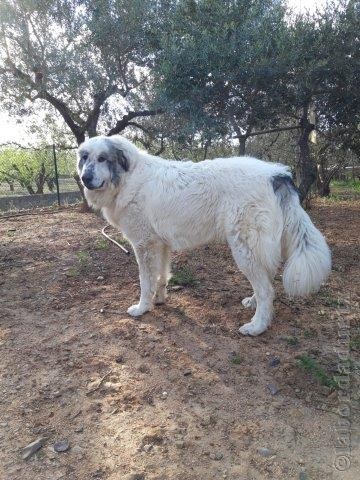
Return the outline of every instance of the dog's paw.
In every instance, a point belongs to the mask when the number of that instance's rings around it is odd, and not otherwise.
[[[240,327],[239,332],[247,336],[255,336],[259,335],[265,331],[267,327],[260,327],[253,322],[249,322]]]
[[[150,310],[150,307],[145,307],[140,304],[135,304],[128,308],[127,313],[130,315],[135,317],[140,316]]]
[[[254,294],[253,296],[244,298],[242,301],[242,305],[246,308],[256,309],[256,299]]]

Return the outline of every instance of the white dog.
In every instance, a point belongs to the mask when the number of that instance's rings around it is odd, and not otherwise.
[[[100,136],[85,141],[78,149],[78,171],[85,188],[85,196],[90,205],[101,210],[106,220],[121,231],[133,246],[139,267],[141,294],[139,303],[130,307],[127,312],[133,316],[139,316],[152,309],[154,304],[165,302],[167,282],[170,276],[170,255],[172,251],[189,249],[214,241],[228,242],[235,262],[251,283],[255,294],[242,302],[245,307],[257,308],[251,322],[240,327],[240,332],[246,335],[259,335],[268,327],[272,319],[274,293],[273,278],[282,260],[286,261],[283,276],[283,284],[287,294],[303,296],[318,290],[329,273],[331,265],[330,251],[322,235],[315,227],[299,203],[298,195],[287,166],[262,161],[248,157],[221,158],[197,163],[167,160],[147,154],[121,136],[106,137]]]

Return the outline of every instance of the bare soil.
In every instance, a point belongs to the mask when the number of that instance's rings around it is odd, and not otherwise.
[[[360,477],[359,417],[360,341],[359,298],[359,201],[319,202],[309,213],[327,238],[333,253],[333,272],[328,282],[318,294],[306,299],[289,300],[283,293],[280,274],[276,280],[276,317],[271,328],[258,338],[242,337],[237,329],[251,317],[251,312],[242,307],[240,299],[251,294],[250,285],[236,267],[226,246],[212,245],[191,252],[174,255],[173,270],[177,272],[186,266],[196,284],[170,290],[168,303],[137,319],[127,316],[126,309],[137,300],[139,293],[137,266],[133,255],[128,256],[100,236],[103,220],[91,213],[82,213],[74,208],[57,212],[0,219],[0,480],[88,480],[92,479],[199,480],[225,479],[234,480],[328,480],[337,479],[354,480]],[[333,380],[339,365],[339,337],[345,332],[351,339],[344,347],[351,358],[346,378],[350,379],[350,388],[344,387],[350,398],[340,398],[341,389],[334,389]],[[22,449],[41,436],[43,446],[27,460],[22,460]],[[67,452],[54,452],[54,443],[65,440],[70,444]],[[341,459],[342,451],[350,459],[351,467],[341,472],[347,460]],[[345,419],[342,434],[337,427],[341,418]],[[351,441],[351,454],[343,445]]]

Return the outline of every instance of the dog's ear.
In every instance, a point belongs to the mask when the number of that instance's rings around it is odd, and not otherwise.
[[[109,138],[108,137],[105,141],[108,146],[112,156],[112,158],[116,160],[116,161],[123,171],[127,172],[129,169],[129,161],[128,159],[121,148],[113,141]]]
[[[129,170],[129,162],[123,151],[119,148],[115,146],[116,152],[117,160],[122,169],[126,172]]]

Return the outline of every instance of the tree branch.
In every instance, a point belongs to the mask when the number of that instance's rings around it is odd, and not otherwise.
[[[18,78],[24,81],[31,87],[38,92],[37,98],[41,98],[46,100],[55,107],[62,116],[64,120],[75,136],[78,144],[83,142],[85,138],[84,131],[85,131],[84,127],[80,127],[79,125],[75,123],[72,117],[72,113],[66,104],[61,100],[55,97],[47,91],[42,89],[39,92],[39,87],[37,83],[33,81],[29,74],[25,73],[16,66],[8,56],[7,63],[9,66],[13,75]]]
[[[121,132],[122,131],[127,127],[133,118],[139,117],[154,116],[163,113],[163,110],[159,109],[155,110],[132,111],[125,115],[124,115],[122,119],[117,121],[116,125],[111,129],[109,131],[106,136],[111,136]]]
[[[298,126],[292,126],[280,127],[272,129],[259,131],[255,132],[251,132],[247,134],[243,135],[237,135],[232,138],[238,138],[246,136],[247,137],[255,136],[265,134],[279,132],[292,130],[296,130],[300,128],[301,128],[299,124]]]

